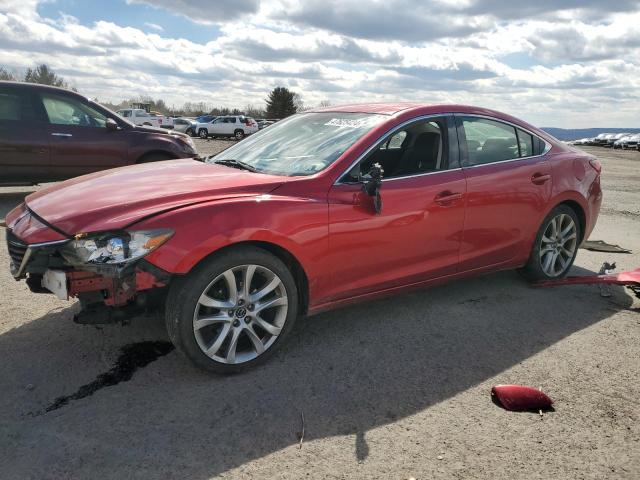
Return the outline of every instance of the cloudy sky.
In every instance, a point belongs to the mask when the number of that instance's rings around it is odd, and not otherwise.
[[[1,0],[0,5],[0,66],[19,72],[37,63],[47,63],[85,95],[115,102],[142,94],[160,97],[177,106],[189,101],[241,108],[248,104],[261,105],[270,89],[281,84],[299,93],[306,105],[313,106],[326,99],[332,103],[402,100],[436,103],[465,103],[489,107],[511,113],[540,126],[575,127],[640,127],[640,0],[512,0],[505,2],[494,0],[299,0]]]

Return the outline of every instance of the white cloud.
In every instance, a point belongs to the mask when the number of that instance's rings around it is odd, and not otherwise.
[[[40,17],[36,0],[6,0],[0,7],[0,49],[3,66],[21,70],[41,62],[48,64],[86,95],[113,102],[143,94],[163,98],[170,104],[199,101],[240,108],[248,103],[261,104],[271,88],[278,85],[288,86],[300,93],[308,106],[329,98],[333,102],[407,100],[477,104],[502,110],[544,126],[634,126],[640,93],[640,13],[632,7],[639,2],[624,0],[608,10],[603,2],[560,2],[514,0],[506,10],[493,0],[435,1],[427,8],[402,0],[389,0],[364,3],[350,0],[297,2],[292,0],[223,2],[216,8],[202,9],[202,3],[187,0],[147,2],[205,24],[217,24],[220,34],[205,43],[186,40],[169,28],[140,20],[148,32],[104,20],[88,24],[74,17],[74,11],[61,13],[57,19]]]
[[[156,31],[162,32],[164,29],[163,27],[155,23],[147,22],[145,22],[144,25]]]
[[[214,2],[198,0],[127,0],[127,3],[147,4],[153,7],[166,9],[190,19],[197,23],[205,24],[211,24],[233,19],[238,18],[248,13],[255,13],[259,5],[259,0],[217,0]]]

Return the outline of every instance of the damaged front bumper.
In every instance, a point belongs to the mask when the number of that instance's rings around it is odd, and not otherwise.
[[[62,237],[59,233],[43,231],[47,226],[38,219],[31,221],[28,209],[23,209],[18,215],[14,215],[11,223],[7,222],[6,237],[12,276],[17,280],[25,279],[30,290],[35,293],[55,293],[60,299],[79,298],[84,311],[79,314],[80,318],[86,310],[95,318],[99,318],[98,309],[105,307],[112,311],[106,315],[111,318],[115,309],[143,309],[157,305],[163,296],[161,292],[167,287],[172,275],[141,258],[121,264],[99,264],[73,265],[63,254],[75,239]],[[53,238],[55,240],[33,243],[29,243],[22,238],[32,239]],[[35,229],[27,230],[24,226],[30,222],[38,227],[37,235],[31,234]],[[81,323],[106,323],[82,321]]]

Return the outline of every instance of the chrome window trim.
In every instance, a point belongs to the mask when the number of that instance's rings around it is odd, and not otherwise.
[[[399,177],[383,178],[382,182],[430,175],[469,168],[475,168],[487,165],[492,165],[523,160],[539,158],[544,156],[551,150],[552,145],[543,138],[526,128],[509,121],[487,115],[477,114],[469,114],[457,112],[446,112],[442,113],[425,115],[410,119],[395,127],[391,128],[384,133],[347,168],[337,178],[333,185],[345,184],[350,185],[360,183],[356,181],[342,181],[346,174],[383,142],[386,137],[394,133],[409,124],[414,122],[431,118],[435,118],[451,116],[456,117],[473,117],[485,119],[506,124],[523,131],[542,141],[545,145],[543,151],[538,155],[527,156],[476,165],[462,166],[458,168],[424,173]]]
[[[404,179],[421,177],[430,175],[441,174],[450,172],[461,171],[463,167],[458,167],[452,169],[440,170],[429,172],[420,173],[420,174],[400,176],[398,177],[393,177],[385,179],[383,177],[382,182],[387,182]],[[349,182],[352,184],[359,183],[357,182]]]
[[[474,165],[463,166],[462,168],[472,168],[481,167],[487,165],[491,165],[523,160],[542,157],[546,155],[551,149],[552,145],[543,138],[527,129],[512,122],[485,115],[477,114],[473,114],[453,113],[454,117],[474,117],[493,121],[505,124],[521,130],[544,142],[545,146],[541,154],[498,161]]]
[[[431,118],[447,117],[452,115],[452,113],[438,113],[419,116],[408,120],[396,126],[391,128],[384,133],[366,150],[354,160],[350,166],[341,173],[333,184],[334,185],[346,184],[349,185],[360,183],[356,181],[341,181],[346,175],[349,172],[361,161],[382,143],[385,138],[411,123]],[[451,171],[456,169],[450,170],[443,170],[399,177],[383,178],[382,181],[404,178],[409,178],[437,173],[441,173]]]

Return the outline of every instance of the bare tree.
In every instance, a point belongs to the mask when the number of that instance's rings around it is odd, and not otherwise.
[[[16,79],[15,75],[14,74],[3,67],[0,67],[0,80],[11,81],[15,81]]]

